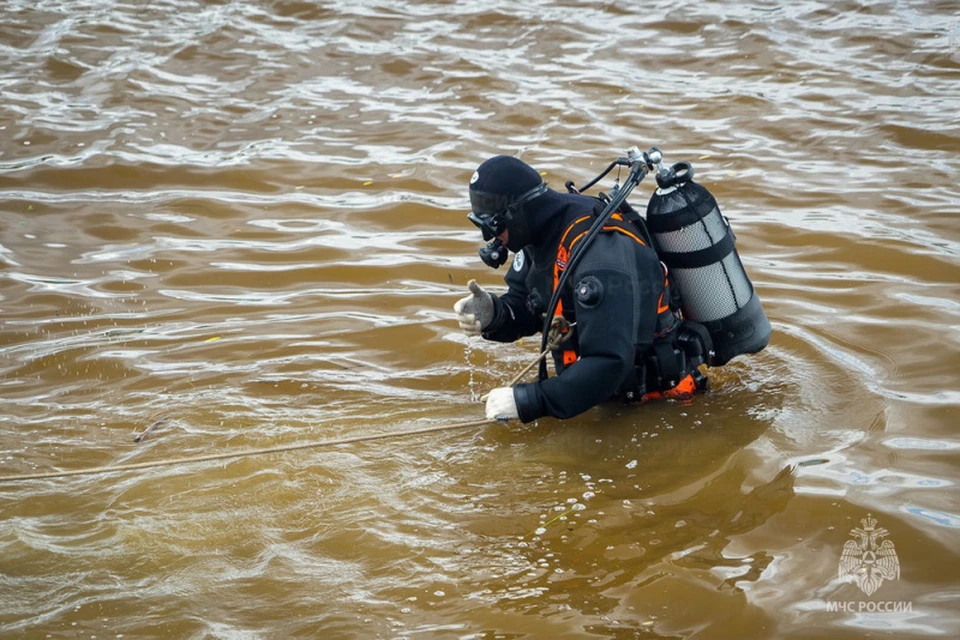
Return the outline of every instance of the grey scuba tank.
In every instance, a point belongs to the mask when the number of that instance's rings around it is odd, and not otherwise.
[[[679,163],[657,175],[658,188],[648,204],[646,222],[661,260],[667,267],[671,285],[677,289],[684,318],[703,325],[711,336],[713,352],[707,360],[707,365],[720,366],[739,355],[758,352],[768,344],[771,327],[752,284],[747,275],[735,247],[735,237],[727,220],[721,213],[715,199],[707,189],[693,181],[693,168],[687,163]]]

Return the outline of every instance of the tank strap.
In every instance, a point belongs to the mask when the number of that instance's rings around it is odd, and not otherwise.
[[[670,285],[669,270],[661,260],[660,265],[664,276],[663,287],[658,300],[657,321],[654,334],[656,339],[665,337],[673,332],[681,322],[681,301],[676,293],[676,288]]]
[[[654,238],[659,235],[680,231],[696,224],[706,225],[702,221],[718,208],[715,199],[710,192],[691,180],[675,186],[676,194],[686,202],[686,206],[668,215],[660,215],[648,216],[647,225]],[[686,252],[669,252],[656,245],[661,260],[671,269],[695,269],[720,262],[735,250],[735,236],[727,219],[721,216],[721,220],[724,227],[723,237],[714,239],[705,225],[703,229],[711,239],[711,245],[701,250]]]
[[[727,232],[719,242],[701,250],[683,253],[659,252],[661,260],[672,268],[691,269],[700,268],[712,264],[720,262],[733,252],[735,247],[735,238],[726,224]]]
[[[707,328],[702,324],[689,320],[684,320],[677,336],[677,344],[684,352],[689,363],[695,367],[703,363],[708,363],[712,360],[714,353],[714,348],[711,336]]]
[[[647,225],[652,234],[660,234],[677,231],[689,226],[708,216],[716,206],[716,201],[712,194],[697,183],[691,180],[676,187],[677,195],[681,196],[686,202],[686,207],[669,215],[647,216]],[[690,188],[691,184],[699,188],[694,189]]]

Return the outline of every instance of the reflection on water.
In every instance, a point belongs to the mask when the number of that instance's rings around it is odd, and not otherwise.
[[[776,331],[767,351],[711,373],[712,391],[689,405],[603,406],[570,421],[483,429],[113,475],[0,484],[0,636],[312,637],[859,637],[871,630],[914,638],[960,631],[953,594],[957,563],[956,440],[958,287],[956,73],[960,67],[955,6],[946,2],[652,5],[644,8],[558,3],[223,2],[10,0],[0,19],[0,265],[0,474],[148,461],[456,422],[481,417],[477,395],[508,380],[532,358],[536,340],[502,347],[458,335],[450,308],[471,276],[496,289],[501,279],[477,260],[479,240],[464,219],[466,180],[487,154],[518,153],[556,187],[588,179],[629,146],[661,146],[669,161],[691,160],[736,229],[740,250]],[[850,530],[870,513],[890,534],[902,572],[870,596],[838,578],[838,563]],[[633,200],[642,207],[652,187],[644,184]],[[132,439],[162,419],[148,439]]]

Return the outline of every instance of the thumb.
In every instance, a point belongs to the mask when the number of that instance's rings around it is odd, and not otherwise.
[[[484,289],[472,278],[467,285],[469,290],[474,296],[479,297],[486,293]]]

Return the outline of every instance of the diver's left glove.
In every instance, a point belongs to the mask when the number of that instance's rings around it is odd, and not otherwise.
[[[494,303],[492,295],[485,290],[474,280],[470,280],[467,285],[471,294],[455,303],[454,308],[460,328],[469,336],[477,336],[493,321],[494,311]]]
[[[486,418],[490,420],[513,419],[519,419],[519,412],[512,387],[502,387],[491,390],[487,397],[485,408]]]

